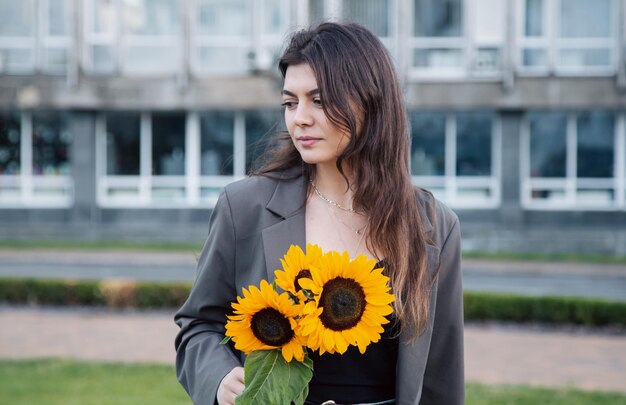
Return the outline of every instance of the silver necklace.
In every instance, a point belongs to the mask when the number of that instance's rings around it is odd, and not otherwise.
[[[328,204],[329,204],[347,212],[356,213],[355,209],[344,207],[338,203],[330,199],[320,192],[320,191],[316,186],[312,179],[310,182],[312,185],[316,194],[324,201]]]
[[[326,206],[327,213],[336,230],[340,240],[348,252],[351,258],[357,257],[352,255],[351,255],[348,249],[348,246],[341,234],[339,230],[336,226],[334,221],[332,221],[331,213],[331,209],[326,204],[325,208]],[[355,249],[355,255],[358,254],[361,245],[365,236],[365,232],[362,232],[358,241],[357,245]],[[366,222],[366,224],[362,229],[363,231],[367,228],[368,224]],[[357,234],[359,234],[358,231]]]
[[[355,228],[350,225],[341,219],[337,214],[337,213],[332,210],[330,210],[337,221],[341,222],[342,224],[351,230],[357,235],[361,235],[361,232],[363,232],[367,226],[367,223],[363,226],[360,228]]]

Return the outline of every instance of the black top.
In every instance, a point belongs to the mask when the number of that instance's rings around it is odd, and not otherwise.
[[[365,354],[360,354],[358,347],[349,346],[347,351],[342,355],[337,353],[333,354],[325,353],[321,356],[317,353],[310,353],[314,369],[312,380],[309,384],[309,393],[307,400],[316,403],[321,403],[331,399],[339,403],[350,403],[377,402],[395,398],[396,368],[398,353],[398,325],[392,318],[390,323],[384,325],[384,331],[379,341],[368,346]],[[379,261],[375,268],[381,267]]]

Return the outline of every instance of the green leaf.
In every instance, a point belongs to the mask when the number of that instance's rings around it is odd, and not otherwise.
[[[295,360],[287,363],[278,349],[270,350],[256,351],[247,356],[244,366],[244,376],[245,388],[242,394],[236,398],[236,405],[248,405],[289,404],[293,402],[297,405],[302,405],[308,394],[308,384],[312,377],[313,362],[307,355],[302,363]]]
[[[230,341],[232,337],[231,336],[227,336],[219,343],[222,345],[226,344]]]

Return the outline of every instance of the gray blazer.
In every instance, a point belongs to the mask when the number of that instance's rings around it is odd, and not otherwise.
[[[305,247],[305,214],[306,182],[303,176],[293,179],[280,181],[267,177],[253,176],[227,186],[221,194],[210,219],[209,234],[199,259],[196,279],[188,299],[175,315],[175,321],[181,327],[175,342],[177,352],[176,365],[178,379],[196,405],[214,404],[218,386],[224,376],[235,367],[242,365],[243,356],[228,345],[219,345],[224,336],[225,315],[232,312],[230,305],[245,286],[260,284],[261,279],[273,280],[274,270],[281,268],[279,260],[293,243]],[[404,334],[400,336],[397,370],[396,400],[399,405],[435,404],[448,405],[464,404],[463,303],[460,264],[460,232],[457,216],[439,201],[431,211],[433,197],[421,189],[416,196],[426,230],[435,244],[427,246],[428,258],[428,271],[437,276],[431,297],[431,326],[416,339],[410,342]]]

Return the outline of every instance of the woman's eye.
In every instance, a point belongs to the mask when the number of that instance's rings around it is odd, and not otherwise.
[[[322,102],[321,99],[317,98],[313,100],[313,102],[315,105],[322,106]]]
[[[285,108],[290,109],[294,108],[296,103],[292,101],[284,101],[281,105]]]

